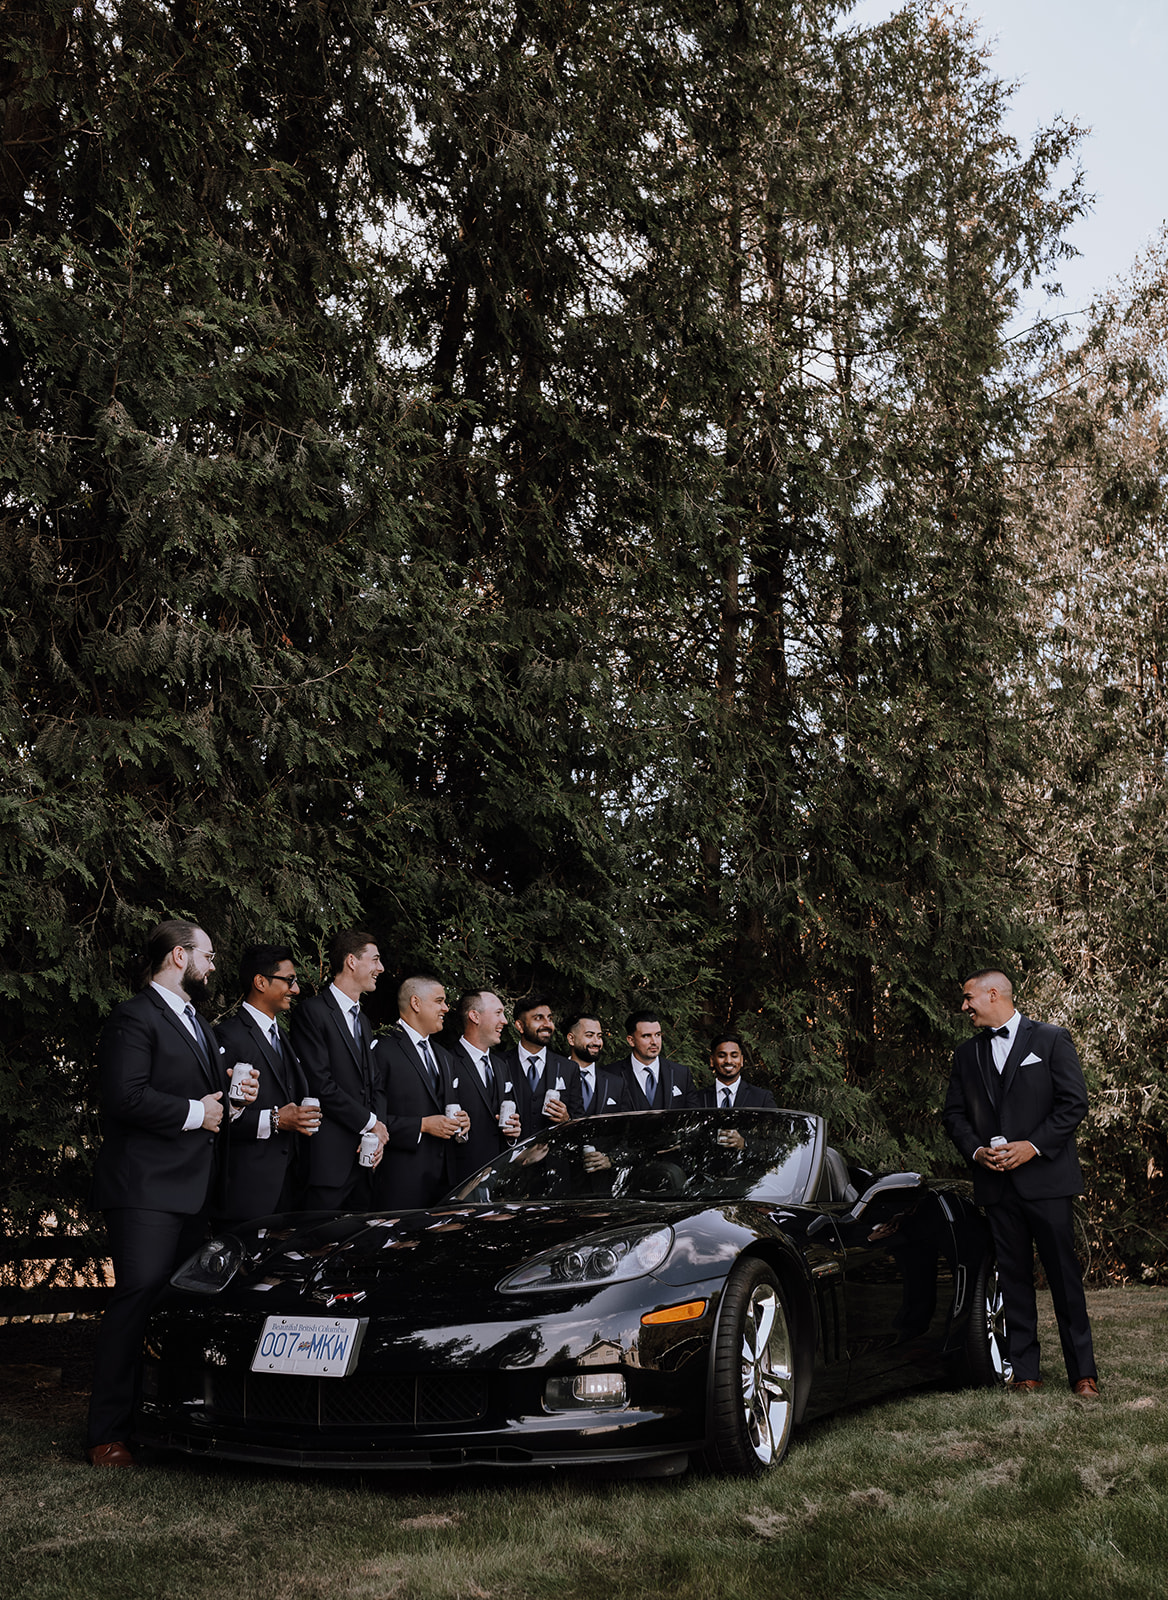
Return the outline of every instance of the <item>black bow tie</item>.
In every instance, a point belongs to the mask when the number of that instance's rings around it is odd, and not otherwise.
[[[991,1038],[1009,1038],[1010,1031],[1007,1025],[996,1029],[988,1029],[988,1036]]]

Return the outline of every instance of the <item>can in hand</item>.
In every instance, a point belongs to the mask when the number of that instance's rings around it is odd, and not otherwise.
[[[309,1096],[302,1099],[300,1105],[302,1109],[315,1109],[318,1114],[317,1126],[306,1132],[305,1136],[311,1137],[319,1129],[320,1121],[320,1102],[318,1098]]]
[[[368,1168],[372,1167],[380,1148],[380,1139],[375,1131],[371,1130],[361,1135],[359,1149],[359,1165]]]
[[[245,1082],[249,1082],[254,1079],[258,1084],[258,1072],[251,1063],[239,1062],[234,1065],[232,1073],[229,1092],[229,1100],[233,1105],[242,1106],[245,1102],[243,1090]]]
[[[444,1113],[448,1119],[455,1119],[461,1115],[462,1109],[461,1105],[455,1101],[444,1106]],[[454,1135],[456,1142],[467,1142],[469,1137],[469,1130],[460,1130]]]
[[[517,1107],[513,1100],[504,1100],[500,1106],[498,1118],[501,1129],[505,1130],[506,1124],[516,1115]],[[508,1134],[508,1138],[516,1136]]]

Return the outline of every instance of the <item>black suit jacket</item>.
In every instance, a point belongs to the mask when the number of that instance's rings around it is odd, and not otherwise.
[[[501,1053],[499,1057],[516,1089],[516,1100],[524,1138],[545,1130],[552,1125],[542,1112],[543,1103],[548,1091],[562,1085],[556,1096],[568,1107],[569,1119],[575,1119],[584,1114],[578,1067],[572,1060],[548,1049],[545,1055],[544,1068],[533,1095],[526,1071],[527,1052],[519,1046]]]
[[[463,1179],[497,1157],[511,1142],[501,1131],[498,1120],[498,1109],[504,1100],[519,1102],[513,1078],[504,1061],[493,1052],[487,1051],[494,1082],[493,1097],[484,1090],[477,1059],[473,1059],[460,1042],[450,1054],[459,1078],[457,1099],[471,1119],[470,1133],[466,1144],[456,1144],[454,1154],[454,1183],[461,1183]]]
[[[628,1111],[632,1109],[626,1081],[622,1074],[605,1067],[597,1066],[595,1070],[595,1091],[592,1105],[585,1106],[581,1114],[591,1116]],[[584,1105],[583,1088],[583,1075],[581,1072],[581,1104]]]
[[[740,1080],[734,1103],[734,1108],[769,1109],[778,1109],[772,1093],[768,1090]],[[720,1103],[718,1097],[721,1086],[717,1083],[712,1087],[695,1089],[689,1103],[695,1107],[716,1107]]]
[[[308,1175],[311,1186],[343,1187],[355,1181],[359,1171],[357,1163],[359,1139],[372,1111],[381,1119],[385,1107],[380,1093],[376,1046],[368,1020],[361,1014],[361,1044],[354,1038],[349,1021],[334,998],[330,989],[301,1000],[291,1012],[291,1042],[306,1077],[310,1094],[321,1101],[322,1123],[308,1143]]]
[[[204,1129],[183,1132],[191,1101],[220,1090],[225,1098],[229,1087],[213,1032],[196,1014],[196,1025],[207,1051],[205,1058],[183,1022],[151,986],[114,1009],[102,1033],[98,1049],[103,1139],[96,1166],[92,1200],[101,1209],[128,1207],[195,1215],[203,1209],[210,1191],[218,1140],[216,1134]]]
[[[660,1055],[654,1065],[658,1078],[656,1105],[658,1109],[680,1109],[689,1104],[695,1091],[690,1068],[680,1063]],[[643,1070],[638,1062],[635,1074],[632,1055],[611,1064],[610,1070],[619,1071],[624,1080],[631,1109],[637,1111],[652,1109],[643,1091],[641,1074]]]
[[[437,1091],[432,1086],[416,1046],[400,1026],[379,1037],[377,1055],[382,1078],[388,1142],[373,1179],[375,1202],[388,1209],[409,1209],[431,1206],[454,1185],[455,1141],[421,1132],[422,1118],[443,1113],[447,1104],[461,1101],[467,1074],[432,1037],[430,1042],[441,1080]]]
[[[1008,1140],[1029,1140],[1040,1153],[1007,1175],[973,1164],[974,1197],[980,1204],[994,1204],[1012,1186],[1018,1195],[1029,1200],[1070,1196],[1082,1193],[1082,1178],[1073,1135],[1088,1110],[1087,1090],[1075,1048],[1066,1029],[1022,1017],[1000,1080],[994,1067],[988,1034],[983,1031],[956,1049],[943,1115],[944,1124],[955,1145],[968,1160],[999,1132]]]
[[[231,1125],[228,1135],[225,1183],[215,1208],[224,1218],[239,1219],[268,1215],[278,1208],[304,1140],[290,1128],[262,1139],[257,1136],[261,1114],[267,1121],[270,1110],[303,1099],[310,1091],[290,1040],[281,1035],[282,1059],[272,1050],[267,1034],[242,1006],[238,1012],[217,1025],[215,1032],[224,1053],[221,1058],[224,1067],[233,1068],[238,1062],[249,1062],[259,1070],[258,1096]]]

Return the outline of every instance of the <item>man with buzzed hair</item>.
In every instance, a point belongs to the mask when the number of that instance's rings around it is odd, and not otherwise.
[[[1084,1189],[1073,1134],[1087,1113],[1088,1097],[1081,1067],[1069,1034],[1063,1028],[1038,1022],[1016,1012],[1010,979],[998,968],[976,972],[963,986],[962,1011],[982,1032],[956,1049],[943,1116],[948,1135],[973,1167],[974,1199],[985,1208],[996,1252],[1014,1391],[1031,1392],[1041,1388],[1033,1259],[1037,1247],[1052,1295],[1068,1379],[1075,1395],[1091,1399],[1098,1396],[1097,1376],[1081,1271],[1074,1250],[1073,1198]]]
[[[464,1109],[456,1118],[445,1115],[446,1105],[463,1102],[461,1080],[467,1070],[433,1042],[449,1009],[441,981],[422,973],[405,979],[398,992],[399,1022],[379,1043],[379,1059],[383,1076],[388,1140],[383,1162],[375,1177],[374,1188],[377,1206],[391,1211],[428,1207],[443,1197],[455,1182],[455,1138],[470,1129],[470,1119]]]
[[[599,1019],[586,1013],[574,1013],[565,1020],[565,1034],[571,1053],[571,1059],[580,1071],[582,1114],[586,1116],[614,1113],[631,1109],[623,1076],[598,1065],[604,1046],[603,1031]]]

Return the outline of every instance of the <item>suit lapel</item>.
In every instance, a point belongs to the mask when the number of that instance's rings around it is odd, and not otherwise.
[[[1022,1016],[1001,1076],[999,1104],[1003,1102],[1011,1088],[1019,1065],[1028,1051],[1028,1041],[1034,1026],[1033,1021],[1027,1017]]]
[[[988,1031],[983,1030],[974,1041],[976,1063],[984,1091],[991,1107],[996,1107],[1001,1086],[998,1074],[993,1062],[991,1042]]]
[[[218,1061],[218,1045],[195,1011],[195,1026],[203,1043],[205,1054],[201,1050],[185,1024],[167,1003],[151,991],[147,990],[149,997],[162,1014],[164,1021],[175,1031],[198,1064],[201,1074],[212,1090],[224,1088],[223,1083],[216,1081],[215,1065]]]
[[[444,1109],[430,1081],[429,1074],[423,1064],[420,1051],[407,1033],[399,1025],[394,1035],[411,1063],[419,1082],[430,1099],[440,1111]],[[440,1089],[444,1078],[441,1065],[435,1052],[434,1058],[439,1070]]]
[[[351,1029],[349,1017],[343,1013],[331,992],[325,992],[331,1018],[355,1061],[363,1068],[361,1051]]]
[[[281,1095],[291,1100],[296,1098],[285,1062],[273,1049],[268,1038],[263,1029],[248,1012],[240,1010],[243,1020],[256,1042],[264,1062],[276,1083]],[[287,1044],[281,1041],[283,1049],[288,1050]]]

